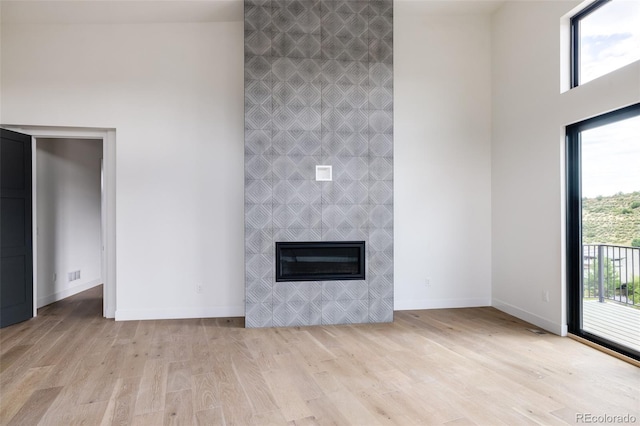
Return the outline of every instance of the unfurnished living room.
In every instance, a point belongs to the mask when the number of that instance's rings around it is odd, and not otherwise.
[[[637,424],[640,417],[640,111],[640,3],[635,0],[395,0],[82,0],[78,1],[2,0],[0,6],[1,241],[0,300],[0,425],[264,425],[269,424],[404,425]]]

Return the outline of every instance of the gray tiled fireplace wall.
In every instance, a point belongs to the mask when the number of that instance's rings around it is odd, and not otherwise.
[[[393,135],[392,0],[347,1],[309,0],[245,0],[245,226],[246,327],[257,327],[378,322],[388,322],[393,320]],[[347,241],[366,240],[366,281],[275,282],[275,241]],[[315,165],[333,165],[333,182],[315,182]]]

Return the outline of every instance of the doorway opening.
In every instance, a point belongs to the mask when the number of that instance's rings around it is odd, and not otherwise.
[[[46,147],[51,140],[64,140],[67,146],[82,146],[86,151],[101,155],[99,179],[101,191],[99,197],[100,225],[98,250],[100,275],[85,287],[99,284],[97,280],[103,283],[103,317],[114,318],[116,309],[116,266],[115,221],[116,210],[115,199],[115,152],[116,134],[115,129],[101,128],[56,127],[34,126],[19,126],[3,125],[4,128],[32,136],[33,192],[34,211],[33,228],[37,231],[38,221],[38,189],[37,160],[38,148]],[[84,277],[82,268],[69,267],[61,273],[57,270],[55,278],[51,271],[44,277],[39,276],[39,252],[43,253],[38,244],[45,244],[38,237],[38,232],[33,232],[33,280],[34,284],[33,305],[33,315],[36,316],[38,307],[49,302],[48,297],[58,298],[71,288],[68,284],[81,281]],[[68,287],[55,295],[46,294],[39,295],[37,282],[63,281]],[[93,199],[87,208],[95,209],[97,200]],[[101,153],[95,153],[98,143],[101,147]],[[71,169],[62,166],[63,175]],[[71,294],[84,289],[75,288]],[[77,141],[82,141],[90,145],[82,145]],[[91,226],[95,233],[95,222]],[[81,186],[75,190],[83,191]],[[79,276],[80,281],[75,278]]]
[[[36,235],[37,243],[37,307],[39,308],[97,286],[103,283],[102,246],[102,163],[103,143],[102,139],[58,139],[37,137],[35,145],[36,149],[35,174],[37,231]]]
[[[640,266],[640,158],[640,103],[572,125],[567,128],[567,181],[568,185],[567,228],[568,304],[569,332],[636,359],[640,359]]]

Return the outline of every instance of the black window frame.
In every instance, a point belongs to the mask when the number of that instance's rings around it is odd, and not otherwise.
[[[574,88],[580,85],[580,21],[584,18],[592,13],[612,0],[596,0],[570,19],[571,45],[571,88]]]
[[[626,119],[640,116],[640,102],[632,105],[566,126],[566,249],[567,309],[568,332],[634,359],[640,361],[640,354],[631,349],[601,337],[582,330],[582,287],[583,275],[582,224],[581,157],[581,132],[587,130],[610,124]]]

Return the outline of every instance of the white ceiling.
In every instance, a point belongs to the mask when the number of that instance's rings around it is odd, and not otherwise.
[[[0,0],[2,23],[150,23],[243,21],[243,0],[98,0]],[[489,14],[499,7],[505,0],[395,0],[396,4],[412,5],[432,14]]]

